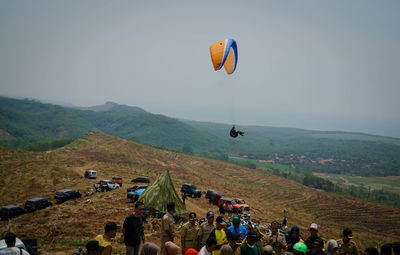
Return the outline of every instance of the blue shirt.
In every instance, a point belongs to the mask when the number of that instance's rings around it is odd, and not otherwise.
[[[228,230],[233,234],[239,234],[242,239],[247,235],[247,230],[244,226],[240,225],[239,226],[236,230],[235,230],[233,225],[228,228]]]

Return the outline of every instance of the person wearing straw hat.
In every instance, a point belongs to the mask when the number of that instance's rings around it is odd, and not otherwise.
[[[352,231],[349,229],[347,228],[343,230],[342,234],[342,238],[341,240],[337,240],[339,247],[339,254],[342,255],[359,255],[359,253],[358,248],[356,244],[352,239],[353,238]]]

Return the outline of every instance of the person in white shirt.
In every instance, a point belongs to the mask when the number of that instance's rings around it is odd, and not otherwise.
[[[217,244],[216,238],[215,240],[213,237],[209,237],[206,241],[206,245],[203,246],[200,250],[198,255],[212,255],[212,250],[213,252]]]
[[[29,255],[29,254],[25,249],[17,247],[15,247],[16,241],[16,236],[13,232],[10,232],[6,233],[5,237],[4,237],[7,248],[4,249],[0,251],[0,255]]]

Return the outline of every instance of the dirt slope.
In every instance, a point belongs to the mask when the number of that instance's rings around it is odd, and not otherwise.
[[[181,184],[187,182],[195,184],[202,190],[216,189],[228,196],[243,198],[252,208],[252,217],[260,218],[264,223],[281,219],[283,207],[290,210],[289,225],[297,224],[302,230],[305,236],[309,235],[306,230],[311,222],[319,223],[323,238],[337,238],[340,231],[345,227],[352,228],[355,238],[361,246],[378,245],[397,240],[400,233],[400,210],[386,206],[312,189],[288,180],[261,172],[218,161],[196,157],[158,149],[100,133],[92,133],[59,150],[43,153],[36,153],[0,148],[0,206],[11,204],[23,206],[25,200],[37,196],[52,199],[56,190],[67,188],[78,189],[82,191],[89,190],[95,181],[83,178],[83,172],[88,169],[98,169],[99,179],[110,179],[115,175],[122,176],[125,183],[121,189],[106,193],[97,193],[92,196],[54,206],[38,212],[21,216],[8,222],[0,222],[0,235],[9,230],[15,231],[20,237],[37,237],[43,254],[69,254],[80,244],[102,232],[104,224],[108,221],[115,221],[121,225],[124,219],[132,210],[132,205],[125,198],[129,181],[135,177],[145,175],[155,180],[161,172],[168,168],[177,191]],[[202,218],[209,209],[217,212],[217,208],[209,204],[205,199],[187,199],[188,210],[197,212]],[[159,234],[151,230],[149,224],[145,230],[150,240],[159,243]],[[124,250],[124,246],[118,243],[120,233],[115,244],[117,253]]]

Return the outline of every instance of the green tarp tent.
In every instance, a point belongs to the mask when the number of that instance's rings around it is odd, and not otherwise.
[[[186,207],[178,195],[174,187],[168,170],[166,170],[149,186],[146,189],[140,196],[138,200],[143,202],[147,208],[151,208],[157,210],[161,212],[167,212],[166,205],[169,202],[175,202],[175,210],[177,214],[187,213]]]

